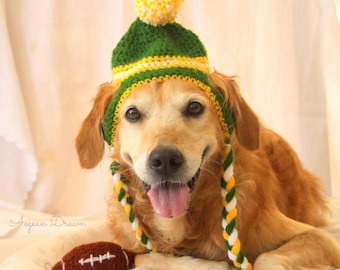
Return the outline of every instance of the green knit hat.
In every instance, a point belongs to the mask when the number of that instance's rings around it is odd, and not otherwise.
[[[113,81],[120,87],[108,107],[104,119],[104,139],[114,150],[114,142],[119,112],[122,105],[132,92],[138,87],[154,81],[163,82],[170,79],[178,79],[191,82],[207,94],[218,116],[221,127],[225,135],[225,148],[224,161],[222,165],[223,173],[221,181],[223,205],[221,230],[225,243],[229,259],[233,262],[237,269],[251,270],[252,266],[243,254],[236,226],[236,219],[237,213],[235,191],[235,180],[233,176],[233,154],[230,144],[230,135],[233,131],[234,125],[232,114],[220,93],[213,87],[209,81],[210,68],[206,51],[198,36],[174,21],[179,7],[184,0],[135,0],[135,7],[139,15],[119,42],[112,53],[112,67]],[[157,250],[145,233],[137,217],[134,213],[133,200],[129,193],[129,182],[119,170],[120,161],[114,159],[111,166],[114,184],[118,199],[124,208],[141,244],[151,251]]]
[[[208,77],[210,71],[210,67],[205,48],[196,34],[174,21],[178,8],[183,1],[177,1],[167,0],[159,1],[151,0],[149,6],[145,6],[147,1],[135,1],[135,7],[139,16],[132,24],[127,32],[121,39],[113,51],[112,56],[112,67],[113,81],[119,86],[119,90],[107,109],[104,121],[104,138],[109,145],[113,146],[119,111],[121,106],[129,95],[139,86],[154,81],[163,81],[174,78],[192,82],[208,95],[217,112],[223,130],[224,130],[227,139],[231,133],[234,126],[231,114],[219,92],[210,84]],[[161,9],[164,13],[159,12]]]

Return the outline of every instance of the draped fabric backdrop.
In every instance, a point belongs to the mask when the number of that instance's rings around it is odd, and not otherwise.
[[[0,208],[24,208],[59,214],[87,214],[105,210],[106,199],[110,191],[111,180],[108,157],[93,171],[84,170],[80,168],[74,146],[74,141],[81,123],[90,109],[99,84],[111,80],[110,59],[113,48],[135,18],[132,0],[78,0],[74,1],[58,0],[0,0]],[[180,11],[178,21],[198,34],[206,47],[211,65],[216,69],[229,75],[236,75],[244,97],[267,125],[285,137],[294,147],[306,167],[321,176],[327,194],[333,197],[340,197],[340,32],[333,0],[223,0],[187,0]]]

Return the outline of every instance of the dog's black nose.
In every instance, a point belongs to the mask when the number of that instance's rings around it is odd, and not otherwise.
[[[149,167],[153,170],[158,174],[166,179],[173,177],[174,175],[182,165],[184,161],[183,155],[182,154],[178,149],[170,147],[159,147],[152,151],[149,157]]]

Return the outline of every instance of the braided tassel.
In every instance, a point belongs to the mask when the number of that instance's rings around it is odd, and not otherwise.
[[[221,181],[223,202],[222,218],[223,236],[225,240],[225,244],[228,250],[228,255],[229,259],[233,261],[234,265],[237,269],[246,270],[251,270],[252,266],[244,255],[241,249],[241,243],[238,237],[238,232],[236,228],[236,220],[237,212],[236,203],[237,203],[235,195],[236,194],[235,181],[233,174],[233,169],[232,165],[233,157],[232,151],[230,145],[227,145],[225,156],[225,160],[223,166],[225,170]]]
[[[128,191],[127,181],[124,175],[123,175],[118,172],[119,168],[119,162],[116,160],[114,160],[111,165],[111,169],[115,186],[115,189],[117,194],[118,200],[123,206],[125,211],[128,216],[132,226],[132,228],[136,233],[136,237],[141,243],[145,247],[150,251],[156,252],[156,249],[149,240],[142,228],[137,217],[136,218],[132,206],[133,204],[133,200]]]

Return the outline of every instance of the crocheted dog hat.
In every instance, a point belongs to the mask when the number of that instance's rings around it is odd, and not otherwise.
[[[114,146],[114,137],[117,124],[118,113],[121,106],[129,95],[139,86],[155,80],[161,82],[173,78],[189,81],[193,83],[207,93],[219,116],[221,124],[227,138],[231,133],[233,128],[232,117],[229,110],[224,109],[224,101],[219,92],[214,89],[208,80],[208,76],[210,69],[206,51],[198,36],[174,21],[179,7],[184,0],[151,0],[147,1],[135,1],[135,7],[139,16],[132,24],[127,32],[121,39],[113,51],[112,56],[112,68],[113,80],[116,84],[120,85],[118,93],[112,101],[107,110],[104,122],[104,137],[107,143]]]
[[[237,214],[235,192],[235,184],[232,166],[233,156],[230,144],[230,135],[234,129],[233,117],[231,112],[220,93],[211,85],[208,78],[210,68],[205,48],[196,34],[175,22],[178,9],[185,0],[135,0],[135,8],[139,17],[134,21],[128,30],[115,47],[112,54],[112,71],[114,83],[120,87],[108,107],[104,119],[104,138],[114,152],[115,133],[118,122],[119,109],[132,92],[140,86],[154,81],[163,82],[170,79],[178,79],[190,82],[194,84],[207,94],[217,113],[221,127],[225,135],[226,152],[223,167],[224,173],[221,181],[223,202],[221,236],[223,235],[228,253],[228,257],[238,269],[252,269],[251,265],[243,255],[236,227],[236,218]],[[114,160],[111,166],[113,177],[118,198],[125,210],[141,244],[151,251],[157,250],[149,240],[133,211],[133,200],[129,193],[128,181],[119,170],[119,160]]]

